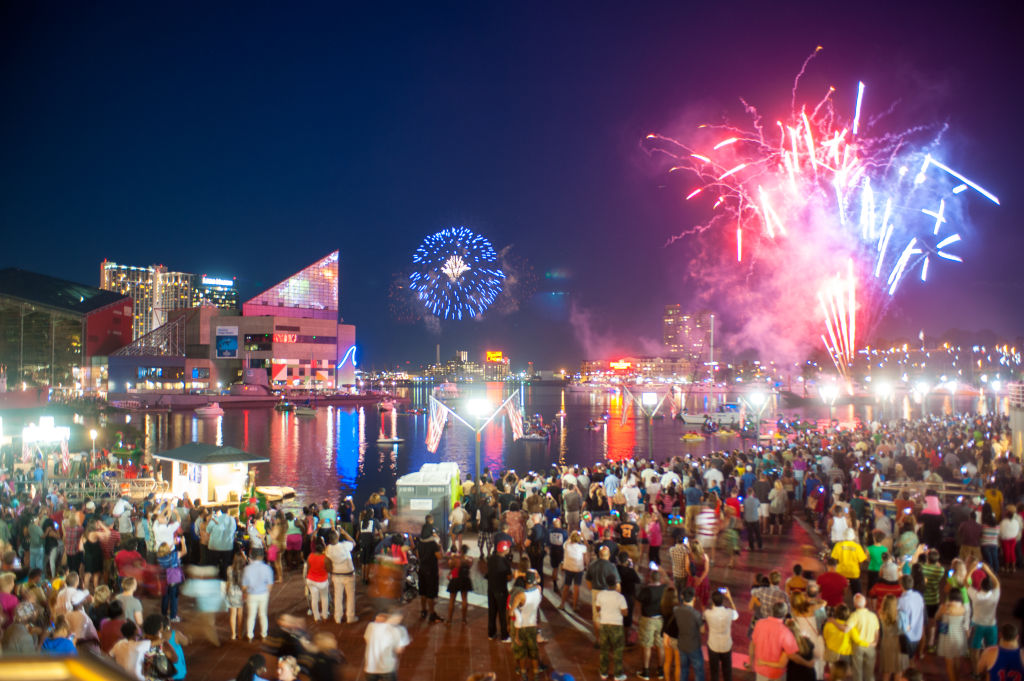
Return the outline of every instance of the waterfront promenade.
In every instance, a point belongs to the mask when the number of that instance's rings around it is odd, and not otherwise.
[[[399,680],[462,681],[471,673],[494,671],[500,681],[517,679],[510,645],[487,640],[485,584],[478,574],[474,574],[474,592],[470,597],[468,625],[461,624],[458,607],[454,624],[429,624],[419,618],[419,600],[404,606],[404,623],[413,641],[400,659]],[[818,535],[810,533],[803,521],[796,521],[784,536],[768,538],[763,552],[742,552],[734,569],[714,566],[710,575],[713,586],[728,586],[741,613],[733,628],[734,646],[733,661],[735,678],[745,681],[754,677],[742,668],[747,659],[750,584],[755,574],[781,568],[787,575],[796,562],[817,573],[822,569],[817,557],[824,546]],[[558,599],[550,590],[550,581],[547,577],[541,616],[541,633],[549,641],[541,646],[542,661],[554,671],[571,674],[576,681],[598,681],[597,657],[590,625],[590,592],[582,588],[578,613],[557,610]],[[229,640],[226,614],[218,619],[222,644],[218,649],[201,640],[186,648],[189,681],[225,681],[232,679],[250,655],[260,651],[260,644]],[[364,631],[374,612],[364,585],[357,585],[357,623],[336,625],[332,622],[315,625],[337,634],[340,649],[348,659],[340,678],[349,681],[363,678]],[[285,612],[305,616],[306,606],[299,572],[291,572],[283,584],[276,585],[270,601],[271,616]],[[1003,580],[1003,593],[1000,602],[1000,621],[1010,621],[1013,607],[1024,592],[1024,577],[1008,577]],[[625,668],[632,679],[642,664],[640,646],[626,648]],[[945,677],[940,658],[927,655],[922,668],[928,678]],[[180,628],[190,634],[198,634],[198,625],[190,615],[190,601],[183,598],[184,614]],[[447,615],[447,601],[438,601],[437,612]],[[441,597],[446,596],[442,577]]]

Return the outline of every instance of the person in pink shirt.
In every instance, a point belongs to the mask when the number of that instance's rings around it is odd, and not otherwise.
[[[660,517],[657,511],[653,511],[650,515],[647,525],[644,529],[644,535],[648,542],[649,561],[661,565],[660,550],[662,543],[662,533]]]
[[[763,618],[755,624],[749,648],[749,656],[758,681],[781,678],[786,672],[786,659],[782,657],[797,654],[799,649],[794,635],[781,619],[786,615],[786,603],[780,602],[773,606],[772,617]]]

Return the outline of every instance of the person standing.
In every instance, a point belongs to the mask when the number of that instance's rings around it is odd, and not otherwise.
[[[706,628],[702,614],[694,608],[696,595],[695,590],[691,587],[685,587],[680,595],[682,603],[675,607],[674,614],[678,631],[677,643],[679,652],[680,680],[688,679],[690,668],[694,670],[694,681],[705,681],[705,669],[701,637]]]
[[[880,624],[877,615],[866,608],[866,597],[858,592],[853,599],[855,609],[847,621],[847,631],[851,638],[852,650],[853,681],[873,681],[876,657],[876,653],[880,635]]]
[[[580,589],[586,565],[587,547],[579,531],[573,531],[564,545],[564,558],[562,567],[563,579],[560,608],[564,609],[569,596],[570,588],[572,591],[572,606],[573,610],[577,609]]]
[[[486,563],[486,576],[488,587],[488,638],[493,640],[500,635],[500,639],[504,642],[510,642],[507,617],[508,582],[512,579],[512,570],[507,557],[511,548],[510,542],[503,541],[498,544],[497,549],[488,556]]]
[[[439,590],[439,560],[441,556],[441,542],[437,534],[432,528],[425,525],[416,544],[416,552],[418,559],[418,581],[421,608],[420,619],[427,619],[428,615],[430,623],[445,621],[435,612],[435,605]]]
[[[1016,625],[1008,623],[1000,627],[998,645],[989,647],[980,655],[977,666],[977,670],[979,674],[987,673],[988,681],[1005,681],[1009,679],[1015,679],[1024,678],[1024,654],[1019,645],[1019,634]]]
[[[830,555],[837,560],[837,572],[848,579],[850,589],[853,594],[859,594],[861,590],[860,578],[861,572],[861,564],[866,561],[868,557],[861,546],[857,541],[857,532],[852,528],[846,528],[843,540],[835,544]]]
[[[760,524],[760,502],[755,494],[751,493],[743,500],[743,520],[747,535],[748,547],[750,551],[755,551],[755,540],[757,550],[763,550],[763,542]]]
[[[913,578],[909,575],[905,575],[899,580],[904,592],[898,598],[898,615],[900,631],[905,637],[907,642],[907,649],[906,654],[913,659],[918,653],[923,638],[926,615],[926,608],[922,594],[913,589]]]
[[[333,587],[334,621],[340,624],[343,618],[349,623],[354,623],[358,620],[355,614],[355,570],[352,556],[352,552],[355,547],[355,541],[341,525],[328,533],[328,545],[325,552],[326,557],[330,560],[332,570],[330,580]],[[343,538],[339,540],[339,532]]]
[[[525,575],[525,588],[518,591],[512,599],[509,607],[513,614],[512,639],[512,651],[521,675],[524,679],[529,677],[536,678],[540,667],[537,633],[538,621],[538,613],[542,597],[539,574],[531,568]]]
[[[620,576],[618,571],[609,559],[611,553],[607,544],[603,544],[597,551],[598,558],[589,565],[586,572],[586,582],[591,591],[593,609],[592,618],[596,635],[600,637],[600,625],[596,606],[598,598],[598,592],[605,590],[614,590],[621,593]]]
[[[365,659],[363,667],[366,681],[397,681],[398,657],[410,642],[408,632],[402,624],[401,612],[382,612],[368,625],[364,635],[366,643]]]
[[[333,571],[333,567],[325,554],[326,548],[321,540],[314,536],[312,539],[313,549],[305,562],[303,572],[314,622],[320,622],[329,616],[328,590],[329,586],[329,575]]]
[[[215,647],[219,647],[220,643],[215,624],[216,613],[223,611],[225,607],[225,585],[223,581],[219,580],[215,566],[206,566],[190,565],[188,572],[189,579],[184,583],[181,594],[194,598],[196,602],[195,608],[199,615],[202,630],[206,639]]]
[[[651,657],[652,649],[658,652],[658,668],[663,657],[662,632],[664,622],[661,609],[661,605],[667,585],[662,577],[663,573],[655,564],[648,573],[647,581],[640,589],[635,600],[640,605],[640,616],[638,630],[638,637],[643,653],[643,667],[638,676],[642,679],[649,679],[651,671]]]
[[[224,580],[226,576],[226,572],[232,561],[237,523],[234,516],[235,510],[228,514],[218,509],[207,525],[207,531],[209,535],[208,547],[211,563],[217,566],[219,579]]]
[[[968,575],[972,575],[979,565],[986,575],[982,578],[979,590],[969,583],[967,589],[971,607],[971,622],[973,631],[970,642],[972,662],[976,662],[981,651],[986,648],[997,644],[998,633],[996,623],[996,614],[1000,593],[1000,582],[987,564],[974,562],[967,571]]]
[[[605,588],[594,591],[594,606],[596,622],[598,627],[599,665],[599,675],[602,680],[606,680],[614,672],[616,681],[623,681],[627,679],[623,666],[623,653],[625,644],[624,619],[628,611],[625,597],[616,588]]]
[[[256,619],[259,615],[261,636],[266,639],[269,630],[268,609],[270,590],[274,582],[274,572],[263,560],[263,552],[258,550],[253,552],[252,561],[244,568],[242,576],[242,585],[245,596],[247,613],[246,622],[246,635],[248,642],[253,640]]]
[[[783,678],[786,668],[777,664],[783,655],[793,655],[799,652],[796,638],[783,621],[787,610],[786,603],[776,602],[770,616],[759,619],[754,626],[749,647],[750,664],[757,675],[757,681]]]
[[[719,681],[720,673],[722,681],[732,681],[732,623],[738,619],[739,615],[731,594],[727,588],[714,591],[711,595],[712,607],[705,611],[703,616],[708,630],[707,645],[711,681]],[[724,607],[727,600],[729,607]]]

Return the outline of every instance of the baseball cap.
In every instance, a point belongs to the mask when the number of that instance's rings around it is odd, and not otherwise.
[[[502,541],[498,543],[497,550],[500,552],[508,551],[511,547],[510,542],[506,541]]]

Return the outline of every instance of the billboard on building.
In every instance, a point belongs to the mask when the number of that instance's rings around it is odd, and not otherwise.
[[[486,361],[489,362],[503,362],[503,351],[486,351],[485,353]]]
[[[238,358],[238,326],[216,326],[216,358]]]

